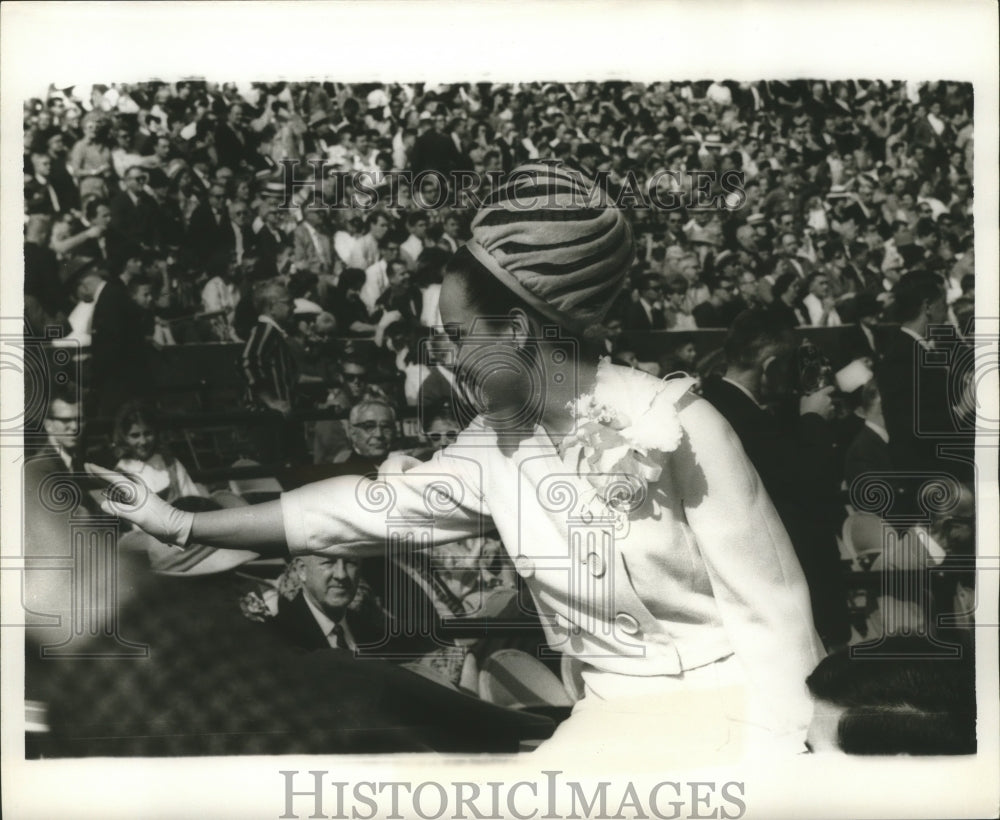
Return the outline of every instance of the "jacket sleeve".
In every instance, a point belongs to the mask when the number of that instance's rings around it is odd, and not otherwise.
[[[480,535],[489,527],[490,516],[482,495],[484,468],[480,462],[460,453],[459,441],[424,464],[408,458],[390,458],[383,465],[376,480],[353,476],[341,476],[317,482],[283,494],[281,504],[287,544],[291,555],[331,552],[361,556],[383,554],[390,540],[405,549],[419,549]]]
[[[684,510],[702,555],[726,631],[751,687],[751,701],[764,708],[769,724],[784,731],[799,731],[809,723],[812,705],[804,680],[822,657],[819,640],[814,628],[807,584],[787,534],[752,465],[730,425],[708,402],[690,395],[681,400],[680,418],[685,436],[672,461],[683,496]]]

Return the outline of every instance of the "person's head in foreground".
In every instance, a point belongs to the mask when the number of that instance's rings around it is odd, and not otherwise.
[[[969,650],[961,646],[959,657],[945,657],[941,647],[919,638],[893,637],[853,658],[849,650],[825,657],[807,679],[806,684],[815,701],[814,714],[807,738],[807,746],[811,752],[839,752],[862,755],[943,755],[972,754],[976,753],[976,705],[974,663]]]
[[[591,341],[591,331],[599,327],[623,285],[633,256],[633,235],[621,211],[606,204],[579,172],[557,164],[533,163],[514,169],[504,184],[477,213],[471,224],[472,239],[454,254],[446,271],[439,301],[442,320],[455,349],[453,363],[465,400],[500,430],[531,430],[539,421],[550,421],[586,386],[587,366],[594,367],[602,349]]]

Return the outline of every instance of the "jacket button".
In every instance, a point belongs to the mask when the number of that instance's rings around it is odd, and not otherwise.
[[[615,620],[615,625],[618,630],[628,635],[634,635],[639,632],[640,626],[637,620],[632,615],[622,612],[616,615]]]
[[[524,555],[517,555],[514,560],[514,566],[519,575],[525,578],[531,577],[534,573],[534,563],[530,558]]]
[[[591,575],[596,578],[600,578],[604,576],[606,572],[606,565],[602,556],[595,552],[591,552],[586,557],[586,564]]]

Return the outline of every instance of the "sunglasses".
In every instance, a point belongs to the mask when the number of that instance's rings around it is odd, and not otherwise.
[[[348,382],[357,383],[363,382],[365,379],[365,375],[356,373],[345,373],[343,376],[344,381]]]
[[[432,442],[436,443],[444,441],[451,442],[456,441],[459,432],[452,430],[441,432],[428,432],[428,437]]]
[[[395,432],[395,424],[387,422],[367,421],[354,423],[352,426],[361,430],[367,433],[371,433],[377,430],[390,433]]]

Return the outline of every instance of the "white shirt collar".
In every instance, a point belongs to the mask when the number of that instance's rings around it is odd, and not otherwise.
[[[887,444],[889,443],[889,436],[885,428],[872,421],[866,419],[865,422],[866,427],[874,432]]]
[[[302,595],[314,618],[327,638],[328,642],[331,640],[333,630],[339,624],[343,632],[345,646],[340,648],[355,649],[355,644],[346,622],[346,618],[342,618],[339,622],[335,622],[328,616],[313,602],[304,589]]]

